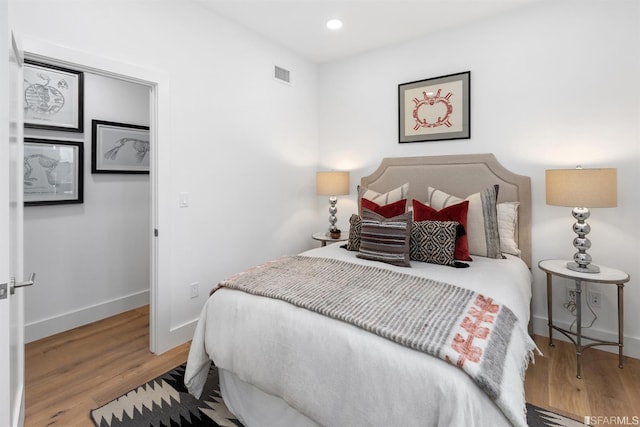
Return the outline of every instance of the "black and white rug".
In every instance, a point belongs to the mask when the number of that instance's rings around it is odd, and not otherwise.
[[[226,407],[220,394],[217,369],[212,366],[205,388],[200,399],[196,399],[188,393],[183,383],[185,366],[182,365],[141,386],[99,408],[91,411],[91,417],[96,427],[187,427],[191,426],[212,427],[242,427],[242,425]],[[584,427],[586,424],[562,416],[527,403],[527,420],[530,427]]]
[[[219,389],[218,372],[216,368],[212,366],[200,400],[189,394],[184,384],[185,365],[183,364],[168,372],[112,401],[101,407],[91,411],[91,417],[96,427],[187,427],[191,426],[214,427],[242,427],[241,423],[229,411],[223,402]]]

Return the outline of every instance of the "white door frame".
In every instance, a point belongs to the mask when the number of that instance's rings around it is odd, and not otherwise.
[[[149,235],[151,240],[150,293],[150,351],[159,355],[181,343],[180,333],[172,333],[170,320],[171,306],[171,289],[168,281],[171,276],[168,244],[161,246],[160,235],[163,242],[171,242],[171,229],[161,212],[169,212],[166,197],[162,197],[158,188],[169,188],[168,174],[163,178],[158,171],[170,171],[170,155],[163,155],[163,149],[168,146],[170,130],[169,109],[169,79],[166,73],[98,56],[94,54],[57,45],[38,39],[32,39],[23,36],[22,41],[25,57],[52,64],[144,85],[150,87],[150,141],[153,148],[150,152],[151,224]]]

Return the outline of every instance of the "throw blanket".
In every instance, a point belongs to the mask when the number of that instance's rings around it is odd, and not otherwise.
[[[376,267],[353,264],[333,259],[299,256],[283,258],[240,273],[220,283],[218,287],[226,287],[257,295],[278,299],[354,325],[403,345],[439,358],[462,369],[491,398],[514,425],[523,425],[525,409],[523,396],[514,397],[514,384],[522,384],[525,371],[535,346],[509,308],[489,297],[452,285]],[[506,357],[514,357],[520,367],[519,372],[510,372],[504,369]],[[518,348],[518,354],[508,354],[507,349],[513,339],[522,344],[510,348]]]

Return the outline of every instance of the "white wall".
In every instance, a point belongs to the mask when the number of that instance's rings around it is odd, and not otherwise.
[[[221,279],[256,263],[312,247],[311,235],[317,218],[314,174],[318,155],[317,90],[317,66],[304,60],[216,16],[192,2],[156,1],[92,2],[26,0],[19,3],[17,29],[24,37],[39,38],[47,42],[160,72],[168,77],[170,97],[168,120],[159,124],[170,137],[160,152],[162,181],[160,199],[172,201],[161,206],[160,246],[170,254],[165,258],[163,283],[169,282],[169,308],[158,314],[169,320],[171,330],[193,325],[211,287]],[[272,80],[274,63],[291,70],[292,85],[288,86]],[[179,192],[189,192],[191,205],[187,208],[178,208]],[[190,299],[188,285],[193,282],[200,282],[200,298]]]
[[[590,251],[596,262],[628,271],[633,279],[626,292],[626,320],[627,352],[640,358],[640,318],[636,308],[640,303],[640,290],[632,281],[640,275],[637,251],[640,241],[639,231],[630,225],[638,217],[640,195],[635,183],[639,181],[639,13],[637,1],[553,1],[466,26],[320,67],[303,60],[190,3],[164,2],[89,2],[25,0],[18,3],[18,29],[24,35],[164,72],[171,78],[170,136],[168,181],[160,191],[175,204],[164,212],[171,235],[170,277],[172,300],[169,316],[174,328],[194,320],[208,288],[220,279],[257,262],[313,246],[308,234],[325,225],[325,199],[314,196],[314,177],[319,151],[320,168],[352,169],[352,188],[362,175],[370,173],[384,156],[493,152],[510,170],[533,177],[533,258],[569,257],[573,252],[570,210],[544,205],[544,169],[576,165],[617,167],[619,171],[619,208],[594,210],[591,219],[593,247]],[[458,141],[397,144],[397,84],[467,70],[472,72],[472,139]],[[534,267],[534,312],[537,333],[546,334],[544,276]],[[607,336],[615,330],[614,289],[603,289],[603,303],[596,326]],[[273,63],[292,69],[293,85],[289,87],[271,80]],[[338,202],[341,229],[355,206],[353,195]],[[191,208],[179,209],[176,202],[180,191],[191,193]],[[188,283],[201,282],[201,298],[189,300]],[[567,323],[572,319],[566,313],[560,318]],[[557,299],[565,292],[558,288]]]
[[[84,204],[78,204],[24,207],[25,269],[37,273],[37,285],[25,292],[25,332],[27,342],[62,331],[148,303],[150,276],[150,249],[148,232],[150,227],[150,194],[149,175],[113,174],[91,174],[91,119],[149,126],[149,87],[88,73],[84,74],[84,133],[61,132],[46,130],[25,129],[25,136],[31,137],[80,141],[84,141]]]
[[[340,158],[343,167],[353,169],[352,180],[357,183],[360,176],[369,174],[384,156],[408,156],[492,152],[508,169],[532,177],[533,205],[533,263],[546,258],[569,258],[574,254],[571,209],[545,206],[544,169],[583,165],[583,167],[618,167],[618,209],[592,209],[590,237],[594,262],[627,271],[632,279],[625,293],[625,318],[626,354],[640,357],[640,289],[636,284],[640,271],[640,231],[634,225],[640,215],[640,134],[639,130],[640,70],[640,5],[637,1],[559,1],[540,4],[467,26],[322,66],[320,76],[321,164],[327,165]],[[471,70],[471,105],[472,137],[467,140],[398,144],[397,84]],[[615,286],[601,288],[603,299],[593,335],[617,338]],[[546,336],[546,288],[543,274],[534,266],[534,300],[535,332]],[[554,318],[567,325],[573,319],[561,306],[566,281],[559,280],[553,296],[556,300]],[[341,212],[355,210],[354,195],[338,207]],[[348,216],[342,215],[343,227]]]

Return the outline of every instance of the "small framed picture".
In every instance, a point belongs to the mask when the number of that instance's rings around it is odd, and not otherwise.
[[[29,138],[24,138],[24,206],[62,204],[83,203],[83,142],[76,142]]]
[[[83,132],[83,104],[84,76],[82,72],[28,60],[25,60],[23,73],[24,81],[23,85],[24,97],[24,127],[31,128],[73,132]]]
[[[129,173],[148,174],[150,167],[149,153],[150,149],[150,142],[149,127],[136,125],[97,120],[92,120],[92,173]]]
[[[398,87],[399,109],[399,142],[404,143],[426,141],[464,139],[470,139],[470,71],[401,84]]]

